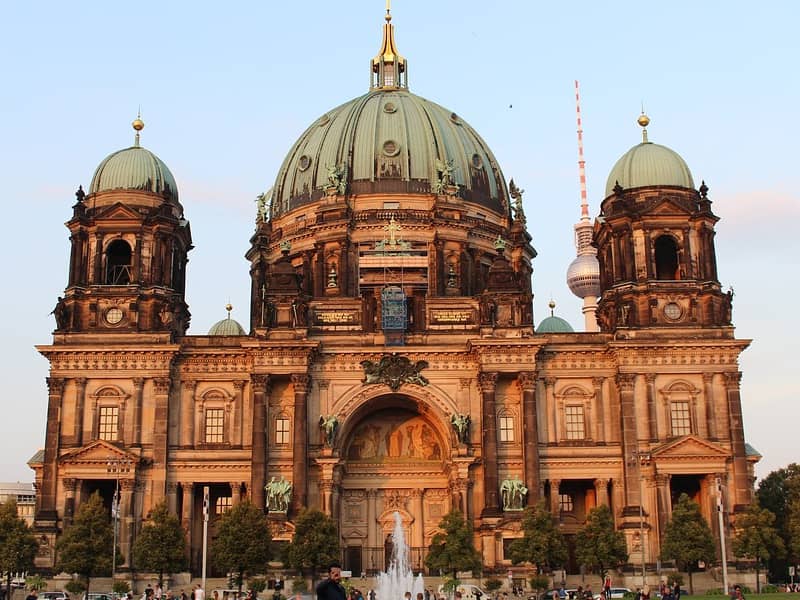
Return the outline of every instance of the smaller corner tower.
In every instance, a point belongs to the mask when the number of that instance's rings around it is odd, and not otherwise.
[[[190,317],[185,298],[186,267],[192,244],[189,223],[184,217],[173,175],[165,164],[153,153],[140,146],[140,135],[145,123],[138,117],[131,123],[136,132],[133,146],[113,153],[104,159],[96,169],[88,193],[79,188],[71,219],[65,224],[70,231],[71,251],[67,286],[54,311],[57,323],[56,342],[61,334],[155,332],[185,335]]]
[[[688,165],[675,151],[648,141],[647,129],[650,119],[644,113],[637,120],[643,131],[643,142],[632,148],[617,161],[608,178],[600,215],[594,226],[594,242],[598,252],[601,298],[598,309],[598,320],[602,331],[612,331],[622,328],[668,327],[672,328],[727,327],[731,325],[731,294],[722,293],[717,274],[714,241],[714,226],[718,219],[712,212],[705,182],[696,190]]]

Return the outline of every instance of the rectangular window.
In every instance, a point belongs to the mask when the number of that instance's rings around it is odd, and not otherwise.
[[[232,498],[229,496],[222,497],[217,497],[215,504],[215,515],[221,515],[227,511],[232,507]]]
[[[499,442],[514,442],[514,418],[511,416],[500,416],[500,433]]]
[[[565,406],[565,435],[567,440],[580,440],[585,438],[584,406],[579,405]]]
[[[671,427],[673,436],[681,436],[691,434],[691,420],[688,402],[672,402],[670,407],[671,415]]]
[[[276,418],[275,439],[275,443],[285,445],[289,443],[289,418]]]
[[[205,443],[224,443],[224,409],[207,409],[205,415]]]
[[[568,494],[559,494],[559,506],[560,512],[564,512],[569,513],[573,512],[574,505],[572,496]]]
[[[99,439],[109,441],[116,441],[118,438],[119,416],[119,406],[105,406],[100,408],[99,417]]]

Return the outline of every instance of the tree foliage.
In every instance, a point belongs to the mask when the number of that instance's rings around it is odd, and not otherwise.
[[[292,541],[286,546],[285,561],[288,567],[303,570],[311,570],[318,572],[340,558],[339,534],[336,524],[329,516],[319,510],[311,509],[303,509],[295,521],[295,530]]]
[[[11,591],[12,573],[28,571],[34,567],[34,560],[38,550],[38,542],[25,521],[18,516],[17,502],[13,498],[0,505],[0,572],[7,573],[6,589]]]
[[[716,557],[716,550],[713,536],[710,527],[700,512],[700,506],[683,493],[673,508],[672,516],[666,527],[662,543],[661,556],[663,560],[675,560],[682,569],[688,572],[689,580],[689,594],[693,593],[692,573],[695,565],[698,561],[710,562]]]
[[[760,593],[760,583],[759,574],[761,566],[765,565],[771,558],[783,556],[785,552],[784,543],[774,527],[775,515],[767,509],[761,507],[756,499],[743,514],[739,515],[736,520],[736,535],[733,541],[732,549],[735,556],[753,558],[756,562],[756,571],[757,593]]]
[[[462,513],[456,510],[451,510],[442,520],[439,524],[440,531],[433,536],[425,562],[428,569],[451,573],[454,580],[458,571],[479,571],[482,565],[481,555],[474,547],[472,525],[464,519]]]
[[[163,575],[183,571],[186,567],[186,536],[177,516],[169,513],[166,501],[161,501],[152,510],[148,521],[143,526],[133,545],[132,551],[135,565],[137,569],[158,573],[159,588],[163,586]]]
[[[613,516],[609,507],[605,505],[599,505],[588,513],[585,525],[577,532],[575,540],[575,551],[578,562],[597,572],[601,579],[601,583],[608,569],[616,566],[627,561],[628,557],[627,547],[624,535],[615,529]]]
[[[216,538],[212,541],[211,554],[215,565],[222,570],[232,573],[240,594],[245,576],[265,569],[267,561],[271,558],[271,533],[265,516],[261,510],[248,501],[244,501],[235,505],[223,514],[219,519]]]
[[[792,463],[786,467],[773,471],[760,481],[756,495],[761,507],[770,511],[775,515],[775,527],[782,538],[789,558],[793,565],[800,557],[800,465]],[[785,559],[773,557],[768,561],[772,578],[785,578],[788,564]]]
[[[113,549],[113,532],[110,515],[106,510],[99,492],[95,492],[79,508],[72,524],[66,528],[55,544],[58,557],[58,569],[68,573],[76,573],[86,581],[85,590],[89,591],[91,578],[98,576],[107,576],[111,574]]]
[[[546,509],[544,501],[540,501],[537,505],[526,509],[522,523],[523,537],[512,542],[509,548],[511,561],[515,565],[526,562],[536,565],[539,571],[547,571],[556,566],[563,565],[568,556],[567,545],[552,513]]]

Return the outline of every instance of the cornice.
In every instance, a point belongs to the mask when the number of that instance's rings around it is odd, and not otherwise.
[[[100,348],[96,350],[78,349],[64,349],[51,347],[36,347],[50,362],[52,372],[65,371],[143,371],[162,371],[170,369],[178,350],[177,346],[162,348],[158,350],[114,349],[106,349]]]

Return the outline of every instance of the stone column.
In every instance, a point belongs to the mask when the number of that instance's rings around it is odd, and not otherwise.
[[[656,375],[652,373],[647,373],[645,376],[647,391],[648,427],[650,441],[654,442],[658,440],[658,431],[657,427],[658,421],[657,416],[656,395],[657,397],[655,383]]]
[[[730,436],[733,459],[733,505],[751,503],[752,487],[748,475],[740,394],[741,371],[724,373],[728,407]]]
[[[83,427],[84,415],[85,397],[87,378],[80,377],[74,379],[76,390],[73,438],[72,443],[77,446],[82,446],[83,442]]]
[[[266,459],[266,411],[268,375],[257,374],[251,376],[251,385],[253,396],[253,419],[251,469],[251,485],[252,503],[261,510],[265,509]]]
[[[496,516],[501,514],[498,496],[497,441],[497,431],[495,407],[495,393],[498,374],[494,372],[489,373],[484,372],[479,374],[479,383],[482,394],[482,450],[483,462],[484,506],[481,516]]]
[[[241,482],[237,481],[234,481],[229,484],[231,488],[232,505],[238,505],[241,501]]]
[[[152,490],[151,503],[154,507],[164,496],[166,492],[166,484],[168,449],[168,412],[170,385],[170,379],[165,377],[153,378],[155,407],[154,413],[153,450],[153,461],[151,469],[151,480]]]
[[[703,379],[704,397],[706,409],[707,430],[709,439],[714,440],[718,440],[715,405],[713,389],[713,383],[714,373],[704,372],[702,375]]]
[[[655,477],[657,505],[657,524],[659,533],[658,537],[663,541],[663,533],[665,530],[666,524],[669,520],[671,516],[670,474],[657,474]]]
[[[423,502],[424,489],[420,488],[415,488],[411,490],[411,506],[414,519],[412,533],[412,546],[417,548],[420,553],[424,545],[424,525]]]
[[[537,495],[539,488],[539,468],[538,435],[536,395],[536,378],[534,372],[523,372],[518,374],[518,382],[522,391],[523,419],[523,437],[524,449],[525,483],[530,495],[528,501],[529,506],[535,504],[539,499]]]
[[[377,490],[373,489],[366,490],[367,498],[367,543],[370,559],[372,555],[372,549],[378,545],[376,533],[377,526],[376,517],[376,504]],[[373,568],[376,566],[369,563],[369,568]]]
[[[177,504],[178,484],[172,481],[167,483],[167,502],[168,510],[171,515],[177,515]]]
[[[72,523],[75,512],[75,492],[78,484],[78,480],[74,478],[66,478],[62,480],[65,496],[63,518],[65,528],[69,526]]]
[[[233,433],[232,444],[237,447],[241,447],[244,445],[243,434],[243,419],[244,409],[243,392],[245,381],[241,380],[233,381],[235,392],[234,404]]]
[[[131,421],[131,435],[130,439],[132,446],[141,446],[142,414],[143,394],[144,378],[136,377],[131,380],[134,385],[134,394]]]
[[[549,480],[550,484],[550,496],[549,500],[551,513],[558,519],[560,519],[560,512],[559,491],[561,480],[559,479],[551,479]]]
[[[49,377],[46,380],[48,387],[48,404],[44,461],[41,493],[37,495],[37,517],[48,520],[57,518],[56,505],[57,477],[57,463],[60,445],[60,429],[63,395],[65,379]]]
[[[606,433],[605,429],[606,417],[605,404],[603,392],[604,377],[593,377],[592,380],[596,405],[595,419],[596,423],[596,432],[595,436],[598,444],[604,444],[606,439]]]
[[[290,375],[294,390],[294,410],[293,455],[292,508],[296,513],[307,504],[307,474],[308,470],[307,459],[308,432],[307,423],[307,413],[308,391],[310,387],[310,376],[305,373]]]
[[[95,242],[94,257],[93,272],[90,284],[93,283],[100,284],[104,283],[102,275],[102,255],[103,257],[102,242],[103,234],[100,232],[95,232]]]
[[[190,561],[190,569],[191,563],[193,540],[194,500],[194,483],[188,482],[182,482],[182,508],[181,523],[183,528],[186,532],[186,544],[187,556]]]
[[[182,381],[181,421],[181,437],[180,444],[181,448],[190,448],[195,445],[194,434],[195,408],[194,404],[197,381],[188,379]]]
[[[556,404],[554,394],[554,387],[557,379],[553,377],[545,377],[544,379],[546,394],[546,405],[545,410],[549,413],[550,417],[549,420],[548,443],[557,444],[559,439],[558,422],[558,416],[556,408]]]
[[[612,512],[615,513],[620,512],[625,505],[625,491],[624,480],[619,478],[612,478],[612,503],[613,501]]]
[[[598,478],[593,481],[595,490],[597,506],[603,505],[607,506],[609,505],[608,486],[609,480],[607,479]]]
[[[326,480],[324,481],[320,481],[318,486],[321,499],[321,511],[332,517],[332,499],[334,487],[334,484],[332,480]]]
[[[136,484],[134,478],[120,479],[120,506],[119,527],[118,531],[119,539],[118,541],[123,559],[119,566],[131,566],[130,558],[132,555],[133,531],[135,521],[133,512],[134,506],[134,495]]]
[[[619,373],[616,378],[620,396],[621,428],[623,462],[625,466],[625,506],[639,506],[640,501],[639,492],[639,470],[638,463],[632,464],[632,458],[638,450],[638,441],[634,392],[635,374]]]
[[[138,283],[141,284],[144,282],[144,270],[142,267],[142,254],[143,246],[141,233],[137,232],[135,235],[135,246],[132,258],[132,271],[130,275],[130,284]],[[156,248],[153,258],[158,259],[158,248]],[[150,279],[153,283],[157,283],[154,279]]]

